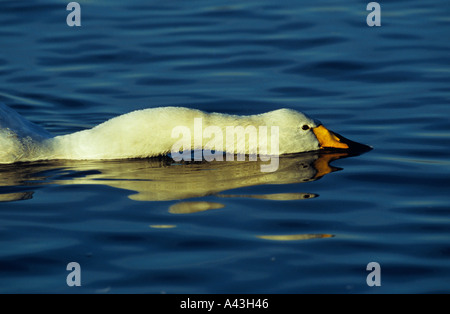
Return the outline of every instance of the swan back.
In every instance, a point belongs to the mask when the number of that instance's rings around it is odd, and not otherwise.
[[[263,144],[259,135],[253,138],[248,136],[240,137],[246,143],[238,143],[239,138],[236,139],[236,144],[232,150],[227,149],[226,137],[231,128],[239,131],[238,127],[245,130],[251,125],[259,133],[261,127],[267,127],[267,135],[266,139],[269,153],[274,151],[271,146],[272,127],[277,127],[279,131],[276,140],[279,147],[279,154],[318,150],[319,146],[318,142],[312,131],[308,132],[302,129],[302,125],[307,125],[311,128],[317,126],[318,122],[295,110],[283,109],[257,115],[242,116],[216,113],[208,113],[198,110],[180,107],[162,107],[135,111],[112,119],[91,129],[64,136],[54,138],[55,157],[59,159],[101,159],[144,158],[168,154],[172,151],[174,144],[184,136],[189,136],[187,149],[191,150],[212,149],[225,152],[249,154],[249,147],[257,147]],[[216,131],[215,136],[206,137],[204,130],[209,127],[214,127]],[[184,135],[174,132],[178,128],[185,129]],[[219,138],[216,133],[222,133]],[[200,141],[196,140],[200,135]],[[251,144],[252,140],[257,142]]]

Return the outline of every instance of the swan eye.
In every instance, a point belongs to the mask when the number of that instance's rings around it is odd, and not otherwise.
[[[304,129],[305,131],[310,129],[311,128],[307,125],[303,125],[302,127],[303,131]]]

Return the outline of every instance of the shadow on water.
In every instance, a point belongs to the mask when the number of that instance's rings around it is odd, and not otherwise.
[[[175,162],[169,157],[134,160],[100,161],[58,161],[23,163],[0,166],[0,202],[19,201],[32,199],[35,190],[51,185],[102,185],[135,192],[128,197],[136,201],[163,201],[180,200],[211,195],[216,195],[220,197],[246,197],[270,200],[294,200],[318,197],[311,193],[285,193],[254,195],[234,195],[221,193],[229,190],[246,187],[269,184],[284,184],[303,183],[317,180],[328,174],[341,169],[329,165],[332,161],[356,155],[343,151],[341,152],[314,152],[283,156],[279,158],[279,168],[273,172],[261,172],[261,165],[269,163],[261,161],[241,161],[185,162],[179,163]],[[184,208],[172,209],[176,213],[211,209],[206,205],[193,202]],[[217,205],[212,204],[213,209]]]

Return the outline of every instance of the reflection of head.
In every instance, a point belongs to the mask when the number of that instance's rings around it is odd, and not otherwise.
[[[175,163],[169,158],[110,161],[65,161],[7,165],[0,166],[0,186],[24,185],[40,187],[43,182],[64,185],[82,184],[89,185],[104,185],[137,192],[129,196],[132,200],[143,201],[157,201],[178,200],[215,194],[229,190],[244,187],[268,184],[289,184],[313,181],[338,169],[328,165],[331,161],[349,156],[344,153],[315,153],[289,155],[280,157],[278,171],[265,173],[260,172],[262,161],[206,162]],[[311,193],[281,193],[263,196],[251,196],[268,199],[298,199],[316,197]],[[8,201],[26,199],[21,193],[4,195],[1,199]]]

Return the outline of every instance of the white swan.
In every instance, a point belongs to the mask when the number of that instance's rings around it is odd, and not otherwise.
[[[173,145],[178,139],[172,137],[172,130],[178,126],[185,126],[194,132],[194,118],[202,118],[203,127],[216,126],[225,132],[227,126],[256,126],[267,126],[270,131],[270,126],[279,126],[279,154],[286,154],[313,151],[328,147],[333,148],[348,149],[350,143],[354,143],[328,130],[318,121],[310,118],[304,114],[290,109],[281,109],[258,115],[242,116],[214,113],[207,113],[198,110],[178,107],[164,107],[135,111],[112,119],[90,129],[67,135],[54,137],[41,128],[27,121],[10,108],[0,104],[0,163],[11,163],[25,161],[50,160],[62,159],[71,160],[145,158],[169,154]],[[208,139],[204,138],[200,148],[192,144],[192,150],[205,148]],[[243,153],[234,149],[230,153]],[[227,150],[224,144],[223,151]]]

